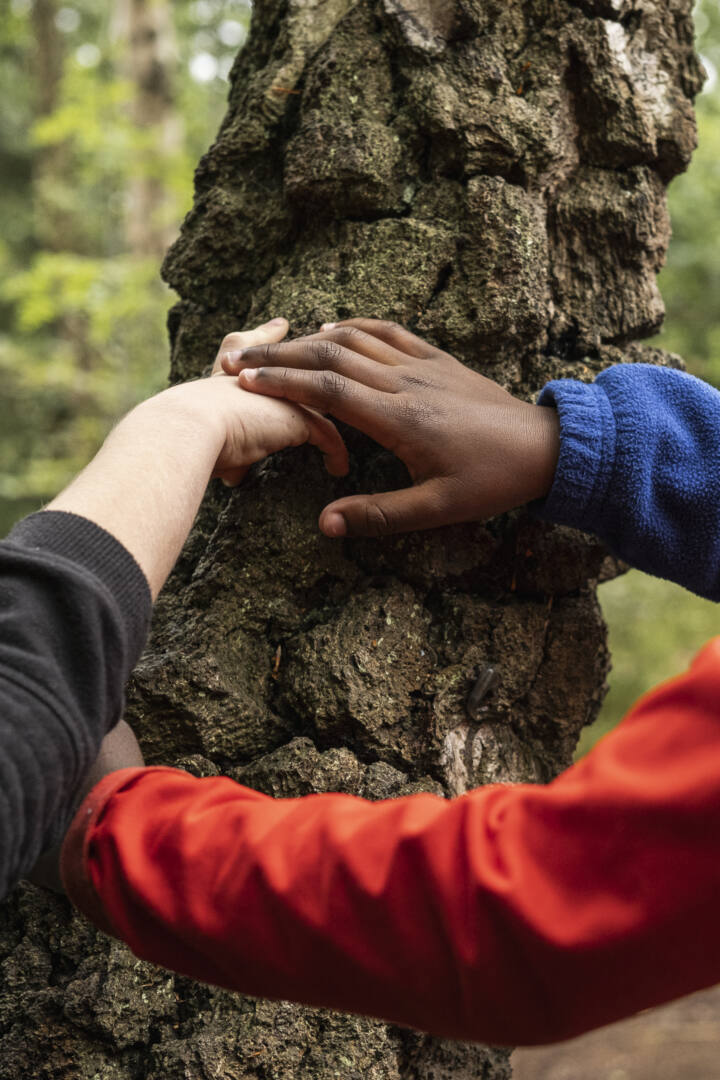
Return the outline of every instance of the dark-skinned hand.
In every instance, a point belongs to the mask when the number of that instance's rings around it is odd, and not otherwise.
[[[324,326],[321,333],[285,343],[260,345],[220,358],[226,374],[237,374],[241,386],[248,391],[290,401],[332,416],[359,429],[399,457],[409,470],[414,486],[386,493],[344,497],[325,507],[320,517],[320,529],[331,538],[347,535],[377,536],[487,518],[547,495],[552,483],[559,451],[559,426],[555,410],[518,400],[501,387],[394,323],[368,319],[354,319]]]

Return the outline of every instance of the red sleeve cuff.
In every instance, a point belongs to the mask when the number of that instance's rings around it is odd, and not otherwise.
[[[172,772],[176,770],[154,767],[135,767],[117,770],[108,774],[93,787],[78,809],[67,832],[61,849],[60,872],[63,885],[70,900],[86,917],[107,934],[116,937],[120,936],[109,920],[89,870],[89,861],[94,829],[101,819],[109,802],[116,793],[143,773]]]

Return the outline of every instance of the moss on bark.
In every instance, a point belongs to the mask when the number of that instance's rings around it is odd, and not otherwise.
[[[284,313],[297,333],[316,329],[320,322],[359,313],[397,319],[528,399],[553,376],[588,378],[617,359],[664,359],[631,343],[659,326],[663,310],[655,282],[669,236],[663,185],[686,164],[695,141],[691,99],[700,84],[686,0],[264,0],[255,6],[251,36],[233,71],[228,113],[216,141],[198,167],[196,201],[163,271],[181,298],[171,317],[173,379],[201,375],[226,332]],[[547,781],[569,763],[578,734],[601,704],[608,658],[594,584],[614,568],[594,539],[515,513],[491,522],[378,541],[330,541],[319,534],[315,520],[325,502],[348,491],[385,489],[404,482],[402,468],[373,444],[349,432],[354,467],[348,480],[330,479],[312,452],[283,453],[260,467],[237,493],[212,488],[176,572],[158,604],[152,639],[132,683],[128,711],[151,761],[179,764],[203,776],[222,771],[277,796],[341,789],[376,799],[424,788],[452,795],[479,783],[500,780]],[[276,1080],[460,1080],[509,1076],[507,1052],[435,1040],[370,1021],[228,995],[151,968],[92,930],[60,901],[23,885],[0,912],[0,1078],[196,1080],[212,1077]],[[467,695],[488,664],[499,678],[481,713],[468,715]]]

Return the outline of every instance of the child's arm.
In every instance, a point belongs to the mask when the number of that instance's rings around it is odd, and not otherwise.
[[[121,717],[124,685],[143,647],[150,613],[150,592],[155,596],[178,554],[211,474],[235,481],[243,469],[276,449],[309,441],[325,451],[328,468],[338,473],[346,469],[346,451],[331,421],[286,403],[264,400],[241,391],[232,379],[222,375],[169,389],[139,406],[118,424],[95,459],[48,508],[21,521],[0,546],[0,897],[64,834],[85,774],[96,756],[103,736]],[[280,338],[288,327],[285,322],[226,339],[226,346]]]
[[[549,786],[491,785],[449,802],[427,794],[374,803],[339,794],[274,800],[223,778],[198,779],[171,769],[129,770],[107,776],[80,807],[63,850],[64,881],[72,901],[102,928],[126,941],[139,956],[188,975],[242,992],[373,1015],[449,1037],[509,1044],[556,1041],[720,981],[720,861],[716,850],[720,827],[720,720],[720,638],[698,656],[690,671],[644,698],[620,727],[583,760]]]
[[[534,499],[547,498],[537,511],[547,519],[597,533],[618,555],[639,568],[677,582],[705,596],[720,600],[720,393],[694,377],[671,369],[631,364],[608,368],[591,385],[571,380],[549,383],[535,406],[517,400],[499,387],[396,325],[369,320],[353,320],[318,336],[246,351],[228,370],[240,370],[240,384],[253,391],[315,406],[363,430],[403,459],[416,485],[400,492],[343,498],[323,510],[319,524],[328,535],[389,533],[487,517]],[[558,424],[562,441],[558,461]]]
[[[329,470],[338,476],[347,471],[347,453],[335,426],[323,416],[286,402],[269,401],[248,394],[220,370],[209,378],[177,385],[140,404],[117,425],[91,463],[46,509],[75,513],[96,523],[123,544],[144,571],[154,600],[176,560],[191,527],[211,476],[236,481],[253,463],[278,450],[311,442],[323,452]],[[288,327],[283,319],[281,328],[272,328],[275,338]]]

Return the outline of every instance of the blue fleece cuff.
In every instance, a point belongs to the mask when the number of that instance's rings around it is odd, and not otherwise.
[[[539,404],[556,406],[560,422],[560,454],[553,486],[547,498],[535,508],[539,517],[595,533],[622,559],[648,573],[666,578],[711,599],[720,600],[720,393],[704,382],[679,370],[643,364],[620,364],[604,370],[591,385],[569,380],[549,383],[539,396]]]
[[[606,499],[615,459],[616,433],[614,414],[604,389],[599,385],[570,380],[559,380],[546,384],[538,399],[538,405],[556,407],[560,424],[560,452],[553,485],[547,497],[537,508],[538,516],[557,523],[592,531]]]

